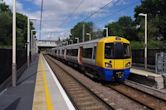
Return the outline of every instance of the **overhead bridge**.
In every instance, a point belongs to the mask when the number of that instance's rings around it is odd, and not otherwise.
[[[57,45],[58,42],[57,41],[49,40],[37,40],[37,42],[36,43],[39,51],[47,49],[56,47],[58,44]]]

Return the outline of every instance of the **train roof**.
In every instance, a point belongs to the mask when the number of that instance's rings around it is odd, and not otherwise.
[[[106,43],[109,42],[107,43],[112,42],[121,42],[129,44],[130,42],[126,39],[122,37],[114,36],[110,36],[108,37],[107,37],[100,39],[99,43],[100,42],[104,42]]]
[[[70,48],[68,49],[73,48],[71,49],[77,48],[81,46],[86,47],[90,46],[94,46],[98,43],[96,42],[120,42],[118,41],[126,43],[131,43],[126,39],[121,37],[115,36],[108,36],[110,37],[106,37],[98,39],[88,41],[84,42],[76,43],[77,44],[72,44],[64,46],[59,46],[55,48],[52,49],[59,49],[57,48],[61,49]]]

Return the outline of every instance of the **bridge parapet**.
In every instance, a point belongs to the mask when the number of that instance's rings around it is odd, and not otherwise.
[[[37,42],[37,46],[40,47],[56,47],[57,45],[57,41],[47,40],[38,40]]]

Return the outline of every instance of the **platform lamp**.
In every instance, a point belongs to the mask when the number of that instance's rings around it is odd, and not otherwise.
[[[89,40],[93,39],[91,38],[91,34],[89,33],[87,33],[85,34],[89,36]]]
[[[74,38],[78,41],[76,42],[79,43],[79,38],[78,37]]]
[[[147,68],[147,14],[141,13],[138,15],[141,16],[145,17],[145,39],[144,44],[145,42],[144,53],[144,65],[146,70]]]
[[[71,41],[71,44],[73,44],[73,40],[69,40]]]
[[[105,27],[104,30],[106,30],[106,37],[108,37],[108,27]]]
[[[35,51],[34,52],[35,46],[34,48],[34,43],[35,39],[34,41],[35,38],[33,36],[33,32],[37,32],[37,31],[33,29],[32,31],[31,29],[31,40],[30,45],[31,49],[30,47],[31,55],[31,62],[32,60],[32,56],[34,55]]]
[[[29,67],[30,60],[29,62],[30,58],[29,59],[30,52],[29,54],[30,50],[30,20],[38,20],[36,19],[32,19],[28,17],[27,18],[27,66]]]

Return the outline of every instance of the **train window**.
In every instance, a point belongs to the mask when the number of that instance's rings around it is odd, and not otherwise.
[[[78,49],[73,49],[72,52],[72,56],[77,56],[78,54]]]
[[[130,56],[131,53],[130,50],[130,46],[127,44],[123,44],[124,46],[124,57],[126,58],[130,58],[131,54]]]
[[[94,48],[93,59],[97,58],[96,57],[96,45]]]
[[[64,54],[64,50],[62,50],[62,56]]]
[[[84,48],[83,51],[83,57],[86,58],[92,58],[92,48]]]
[[[71,51],[69,48],[67,51],[67,55],[70,55]]]
[[[113,55],[114,51],[113,53],[114,49],[114,44],[112,43],[106,43],[105,46],[105,59],[109,59],[113,58]]]
[[[60,55],[60,50],[58,50],[58,55]]]

